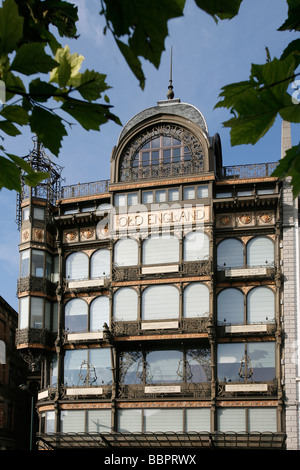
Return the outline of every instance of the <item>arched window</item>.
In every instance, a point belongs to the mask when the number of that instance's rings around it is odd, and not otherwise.
[[[127,237],[126,239],[121,239],[117,241],[114,247],[114,261],[117,266],[132,266],[138,264],[138,245],[136,241]]]
[[[247,245],[247,264],[250,268],[250,266],[269,266],[273,265],[274,261],[274,244],[272,240],[267,237],[262,236],[260,237],[256,237],[250,240]]]
[[[192,231],[187,234],[184,240],[184,261],[194,261],[199,260],[208,259],[209,255],[209,237],[202,231]]]
[[[218,322],[222,324],[244,324],[244,295],[239,289],[233,288],[227,288],[220,292],[217,298],[217,310]]]
[[[146,265],[158,264],[169,263],[177,263],[179,260],[179,243],[178,239],[174,236],[170,234],[164,234],[160,235],[154,235],[144,241],[143,246],[143,264]]]
[[[260,323],[273,322],[275,317],[275,299],[274,292],[270,288],[264,287],[257,287],[249,291],[247,298],[247,315],[249,323]]]
[[[109,321],[109,296],[100,296],[93,300],[90,306],[90,331],[97,331],[102,330],[105,322],[109,326],[110,322]]]
[[[114,293],[113,302],[113,312],[114,320],[119,321],[137,321],[138,301],[138,297],[137,293],[134,289],[125,287],[119,289]]]
[[[106,249],[101,249],[95,252],[94,252],[91,258],[91,278],[94,279],[102,278],[111,276],[110,275],[110,251]]]
[[[69,255],[66,261],[66,278],[69,280],[77,280],[88,279],[89,275],[89,258],[85,253],[81,252],[76,252]]]
[[[143,293],[142,300],[142,319],[145,320],[174,319],[177,319],[179,316],[179,293],[178,289],[174,286],[170,285],[158,285],[154,286],[151,286],[145,289]]]
[[[144,179],[191,174],[195,174],[203,172],[204,168],[204,151],[201,143],[192,133],[181,127],[170,125],[162,125],[147,131],[139,135],[137,139],[129,144],[125,150],[120,163],[120,181],[135,181],[139,179]]]
[[[65,308],[65,328],[69,333],[78,332],[83,332],[87,331],[88,327],[88,305],[84,300],[76,298],[71,300],[66,303]]]
[[[237,239],[231,238],[220,242],[217,249],[217,264],[219,269],[224,269],[234,267],[244,267],[244,258],[243,245],[241,241]]]
[[[184,318],[200,317],[204,317],[209,315],[209,291],[208,287],[204,284],[200,283],[191,283],[184,291]]]

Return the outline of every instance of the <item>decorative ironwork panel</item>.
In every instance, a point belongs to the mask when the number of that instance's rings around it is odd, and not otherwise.
[[[84,196],[89,196],[101,194],[105,193],[109,191],[109,180],[99,180],[101,181],[96,181],[82,184],[80,183],[77,184],[64,186],[61,188],[60,197],[62,199],[76,198]]]
[[[217,176],[221,179],[231,179],[254,178],[267,177],[271,176],[278,164],[278,162],[273,162],[269,163],[262,163],[243,165],[227,166],[220,169]]]
[[[30,292],[39,292],[53,296],[55,295],[56,289],[56,284],[53,284],[52,282],[45,278],[36,277],[32,276],[28,276],[23,278],[19,278],[17,282],[17,293],[32,291]]]
[[[28,328],[20,330],[16,330],[16,344],[32,343],[36,343],[44,345],[44,346],[49,345],[53,345],[54,343],[54,338],[52,333],[45,329]]]

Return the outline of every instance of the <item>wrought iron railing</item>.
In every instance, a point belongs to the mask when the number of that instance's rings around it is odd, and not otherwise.
[[[259,163],[242,165],[226,166],[220,168],[217,174],[219,179],[238,179],[249,178],[266,177],[270,177],[277,166],[279,162],[270,162],[268,163]]]
[[[72,185],[62,186],[60,193],[60,198],[63,199],[76,198],[96,195],[105,193],[109,191],[109,180],[102,180],[86,183],[80,183]]]

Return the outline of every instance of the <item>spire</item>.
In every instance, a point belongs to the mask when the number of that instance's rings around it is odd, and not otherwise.
[[[170,100],[174,98],[174,95],[172,81],[172,45],[171,48],[171,52],[170,69],[170,77],[168,89],[167,98]]]

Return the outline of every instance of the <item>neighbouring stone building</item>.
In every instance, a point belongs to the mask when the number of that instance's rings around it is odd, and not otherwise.
[[[24,185],[18,201],[18,221],[20,229],[20,276],[17,287],[20,303],[17,347],[32,367],[40,369],[40,388],[36,404],[40,425],[37,439],[39,448],[109,448],[171,445],[213,448],[299,448],[299,419],[297,379],[298,303],[298,211],[289,184],[271,176],[277,162],[231,166],[224,165],[219,134],[210,135],[203,114],[194,106],[172,98],[140,112],[125,125],[112,152],[110,179],[81,185],[61,186],[61,168],[51,162],[37,141],[28,159],[34,168],[50,170],[50,179],[32,190]],[[284,124],[283,153],[288,147],[286,140],[289,130]]]

